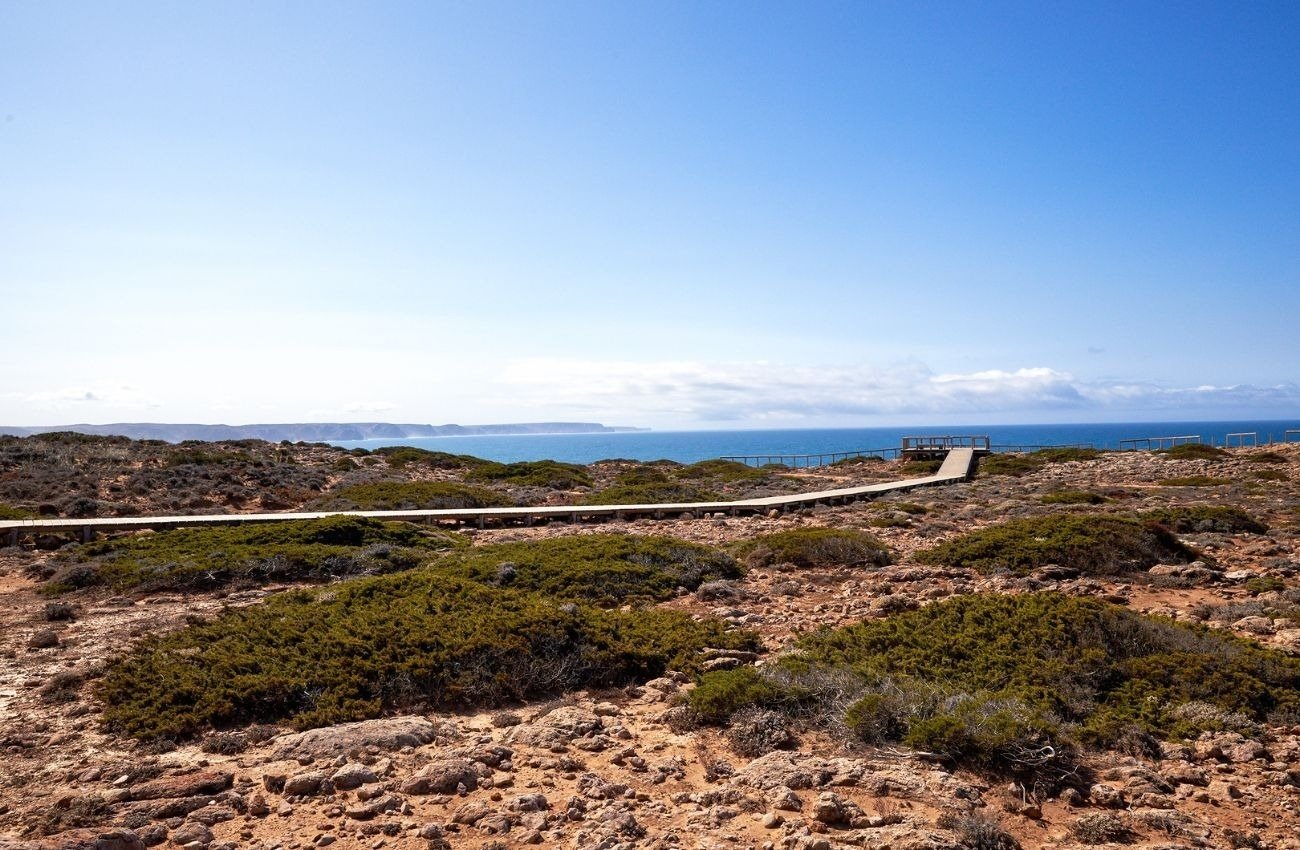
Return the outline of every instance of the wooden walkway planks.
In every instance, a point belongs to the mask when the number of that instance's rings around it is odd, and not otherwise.
[[[698,517],[704,514],[719,513],[731,515],[753,514],[869,499],[888,493],[961,482],[970,478],[975,460],[975,449],[958,448],[950,451],[937,472],[930,476],[824,491],[733,501],[626,505],[517,507],[380,511],[347,511],[66,519],[39,519],[0,521],[0,534],[7,534],[10,544],[16,544],[21,536],[41,532],[78,532],[87,540],[97,531],[159,530],[175,528],[318,519],[330,516],[358,516],[384,520],[431,521],[451,521],[484,525],[489,521],[530,524],[540,520],[580,521],[606,519],[674,519],[687,515]]]

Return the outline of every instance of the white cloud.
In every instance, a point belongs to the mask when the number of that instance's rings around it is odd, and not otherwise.
[[[1213,415],[1256,415],[1236,412],[1263,407],[1300,409],[1300,387],[1290,384],[1261,388],[1248,385],[1227,386],[1167,387],[1154,384],[1080,379],[1067,372],[1041,366],[936,374],[923,364],[912,361],[886,367],[870,365],[815,367],[754,363],[709,364],[691,361],[613,362],[533,358],[513,362],[498,379],[515,403],[553,410],[569,410],[620,422],[671,418],[707,422],[826,420],[841,416],[959,417],[963,415],[1020,415],[1037,412],[1058,416],[1129,415],[1136,411],[1184,413],[1200,410]]]
[[[16,394],[21,402],[36,409],[50,411],[91,410],[103,407],[148,409],[159,407],[159,403],[137,388],[127,385],[98,385],[91,387],[66,387],[23,394]]]

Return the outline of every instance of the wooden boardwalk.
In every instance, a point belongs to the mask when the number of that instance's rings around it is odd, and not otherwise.
[[[572,522],[613,520],[698,518],[711,514],[734,516],[760,514],[873,499],[881,495],[930,486],[942,486],[970,479],[977,454],[973,448],[955,448],[948,452],[939,469],[934,475],[848,488],[734,501],[617,505],[518,507],[370,511],[343,511],[65,519],[33,519],[0,521],[0,533],[13,546],[25,535],[40,533],[77,533],[88,541],[97,532],[182,528],[315,519],[338,515],[419,522],[453,522],[484,527],[490,524],[532,524],[539,521],[563,521]]]

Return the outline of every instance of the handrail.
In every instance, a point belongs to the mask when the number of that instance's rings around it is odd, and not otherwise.
[[[802,454],[774,454],[721,456],[721,460],[743,463],[748,466],[759,467],[773,465],[779,465],[797,469],[819,467],[858,457],[879,457],[883,459],[897,457],[901,450],[897,448],[882,448],[840,452],[833,452]],[[817,459],[817,463],[813,463],[812,459]]]
[[[1143,444],[1146,450],[1169,448],[1184,444],[1202,443],[1201,435],[1181,435],[1179,436],[1165,436],[1122,439],[1118,441],[1121,449],[1126,451],[1125,447],[1129,446],[1128,450],[1139,450],[1139,444]]]

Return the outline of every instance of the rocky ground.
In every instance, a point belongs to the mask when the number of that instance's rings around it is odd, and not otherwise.
[[[253,605],[276,587],[225,596],[70,597],[68,610],[52,608],[28,572],[49,553],[16,546],[0,551],[0,746],[0,847],[234,847],[503,848],[527,845],[585,848],[1000,848],[1003,830],[1025,848],[1103,846],[1300,848],[1300,727],[1272,727],[1256,742],[1226,732],[1164,747],[1159,758],[1110,752],[1089,755],[1090,788],[1039,801],[1012,785],[927,761],[918,753],[851,746],[824,729],[801,729],[796,748],[752,758],[739,756],[716,730],[685,730],[672,721],[674,701],[691,683],[677,674],[610,692],[584,692],[492,713],[394,717],[300,733],[261,727],[164,750],[105,735],[86,683],[109,657],[138,637],[232,605]],[[783,516],[621,523],[619,529],[720,544],[779,529],[814,525],[871,528],[899,554],[886,568],[755,569],[728,589],[680,596],[668,605],[753,628],[776,651],[801,632],[880,616],[960,593],[1049,589],[1104,598],[1143,611],[1207,623],[1300,654],[1300,621],[1288,593],[1300,579],[1300,446],[1274,447],[1281,459],[1261,464],[1243,449],[1222,460],[1173,460],[1150,453],[1107,454],[1093,461],[1053,464],[1020,477],[982,475],[969,483]],[[912,563],[908,555],[950,535],[1011,517],[1075,508],[1043,504],[1041,496],[1061,489],[1094,491],[1110,500],[1092,511],[1126,511],[1202,503],[1238,505],[1269,524],[1268,534],[1190,534],[1187,540],[1214,557],[1214,564],[1153,568],[1148,575],[1103,582],[1048,569],[1027,577],[991,576]],[[555,525],[465,532],[478,543],[608,531],[612,527]],[[803,475],[821,485],[843,486],[890,470],[873,467]],[[1229,481],[1206,486],[1164,486],[1158,482],[1200,474]]]

